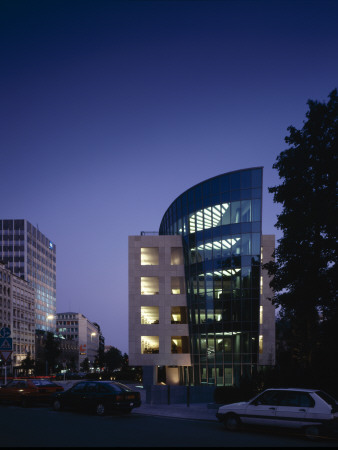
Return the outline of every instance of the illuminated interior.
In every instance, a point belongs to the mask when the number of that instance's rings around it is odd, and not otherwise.
[[[173,336],[171,339],[171,353],[189,353],[189,343],[188,336]]]
[[[194,233],[196,231],[200,231],[204,229],[207,229],[218,226],[222,223],[227,223],[227,219],[226,221],[225,218],[226,213],[229,208],[229,203],[224,203],[220,205],[216,205],[212,207],[205,208],[198,211],[190,216],[189,221],[190,233]]]
[[[182,306],[174,306],[172,307],[171,308],[171,323],[174,324],[187,324],[187,308]]]
[[[154,295],[159,294],[159,278],[157,277],[141,277],[141,295]]]
[[[153,247],[143,247],[145,248],[141,248],[141,265],[158,265],[159,263],[159,248]]]
[[[183,257],[182,248],[171,247],[171,265],[182,265],[184,264]]]
[[[158,324],[159,322],[159,307],[143,306],[141,308],[141,324],[149,325],[150,324]]]
[[[141,354],[154,354],[159,353],[159,337],[157,336],[141,336]]]
[[[184,286],[185,282],[184,277],[171,277],[171,293],[175,295],[180,294],[184,294],[185,292]]]

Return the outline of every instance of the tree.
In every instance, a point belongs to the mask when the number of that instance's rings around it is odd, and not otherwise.
[[[83,371],[84,372],[88,373],[90,368],[89,361],[88,357],[86,357],[82,362],[80,365],[80,366]]]
[[[26,358],[21,361],[20,369],[23,371],[24,376],[28,376],[30,373],[35,367],[35,362],[31,357],[31,352],[27,352]]]
[[[112,346],[109,350],[105,352],[105,364],[108,371],[112,371],[116,369],[120,369],[122,365],[123,359],[121,351],[116,348]]]
[[[338,361],[338,355],[334,344],[338,338],[337,285],[338,281],[337,262],[338,254],[337,243],[338,205],[337,201],[338,173],[338,105],[337,88],[331,92],[327,103],[309,100],[307,103],[309,107],[303,127],[299,130],[292,126],[288,127],[289,135],[284,139],[290,147],[281,153],[272,168],[277,169],[282,182],[279,186],[269,188],[269,192],[274,194],[274,202],[282,204],[282,212],[277,218],[276,227],[284,232],[274,253],[275,260],[268,263],[264,267],[272,278],[270,285],[274,289],[273,303],[280,307],[282,320],[286,320],[290,329],[288,337],[288,346],[299,367],[313,370],[324,347],[324,337],[326,346],[325,353],[330,352],[330,361]]]
[[[57,360],[61,352],[59,339],[55,337],[53,333],[49,332],[47,332],[45,346],[45,357],[47,369],[46,368],[47,375],[48,375],[50,371],[54,371],[57,364]]]

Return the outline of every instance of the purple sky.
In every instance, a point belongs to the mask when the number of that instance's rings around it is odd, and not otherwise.
[[[99,323],[108,344],[128,353],[128,236],[158,229],[162,216],[172,201],[188,188],[208,178],[230,171],[264,165],[263,233],[273,234],[278,210],[266,188],[279,183],[278,174],[272,167],[279,153],[287,147],[284,141],[289,124],[301,128],[307,109],[307,99],[327,101],[327,96],[338,84],[338,2],[334,0],[233,1],[51,0],[0,0],[1,66],[0,75],[1,219],[27,219],[57,245],[57,312],[76,311]]]

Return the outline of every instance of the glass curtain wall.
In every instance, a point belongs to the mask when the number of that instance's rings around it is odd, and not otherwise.
[[[262,175],[263,169],[260,167],[223,174],[205,181],[191,188],[176,199],[164,214],[159,231],[160,235],[181,234],[183,239],[191,356],[193,365],[190,380],[195,385],[203,384],[226,385],[237,384],[242,376],[250,375],[257,364],[258,350],[260,277],[260,253],[262,197]]]

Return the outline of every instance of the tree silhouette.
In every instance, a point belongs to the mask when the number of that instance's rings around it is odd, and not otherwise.
[[[303,127],[299,130],[292,126],[288,127],[289,135],[284,139],[290,148],[280,153],[273,168],[277,169],[282,181],[280,185],[269,188],[269,192],[274,194],[274,202],[281,204],[283,208],[275,226],[282,231],[283,235],[274,253],[275,259],[264,266],[272,277],[271,286],[274,290],[273,303],[281,308],[281,318],[288,322],[289,330],[287,345],[299,367],[305,371],[318,369],[318,361],[333,364],[333,360],[338,361],[338,356],[335,344],[338,338],[337,284],[338,280],[337,264],[338,252],[337,243],[338,205],[337,201],[338,177],[338,98],[336,89],[330,93],[328,103],[308,100],[309,109]],[[328,358],[323,361],[323,351]]]

